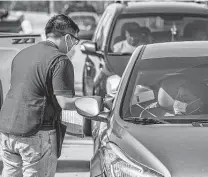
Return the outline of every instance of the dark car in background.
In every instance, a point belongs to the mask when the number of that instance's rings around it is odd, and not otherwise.
[[[79,27],[80,31],[78,35],[79,38],[83,40],[91,40],[94,33],[96,27],[99,20],[99,15],[98,17],[97,13],[93,12],[82,11],[78,11],[76,12],[72,12],[67,15],[73,19]]]
[[[127,52],[123,53],[119,52],[114,52],[113,48],[115,44],[125,39],[125,29],[129,22],[136,22],[143,30],[142,34],[138,34],[144,42],[144,44],[165,42],[186,41],[206,40],[208,36],[203,36],[204,34],[208,34],[207,30],[208,18],[208,8],[204,5],[188,2],[154,2],[148,2],[117,3],[114,3],[108,6],[100,19],[94,34],[92,41],[86,41],[82,43],[81,50],[86,56],[83,72],[83,95],[98,95],[105,98],[106,93],[111,93],[117,86],[127,64],[132,52]],[[85,129],[89,135],[91,131],[90,126],[90,121],[86,120],[85,125]],[[199,34],[195,32],[199,30]]]
[[[0,32],[3,33],[22,33],[27,34],[31,32],[32,31],[32,27],[29,21],[24,19],[24,14],[22,12],[14,11],[8,11],[4,9],[0,9]]]
[[[91,177],[97,176],[108,177],[186,177],[207,177],[208,171],[208,156],[207,152],[208,146],[207,140],[208,136],[208,111],[207,107],[208,103],[208,41],[184,41],[182,42],[172,42],[143,45],[139,46],[133,53],[121,79],[119,87],[116,94],[112,97],[107,96],[104,99],[99,96],[88,96],[78,99],[75,103],[77,110],[79,114],[93,120],[99,121],[106,125],[104,129],[99,129],[98,133],[94,140],[94,155],[91,161]]]
[[[0,32],[5,32],[18,33],[23,30],[21,25],[24,17],[23,18],[23,14],[18,14],[16,15],[12,14],[8,11],[4,9],[0,9]]]

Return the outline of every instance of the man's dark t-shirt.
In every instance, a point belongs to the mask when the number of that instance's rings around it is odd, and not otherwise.
[[[22,50],[14,59],[12,63],[11,74],[11,86],[9,91],[3,104],[0,114],[0,132],[13,134],[18,135],[27,136],[36,133],[37,128],[40,124],[41,120],[43,120],[43,123],[52,121],[53,117],[53,114],[61,111],[60,107],[49,107],[48,102],[47,91],[50,90],[50,96],[54,98],[56,97],[53,95],[65,95],[73,97],[75,92],[74,89],[74,73],[73,66],[71,62],[68,57],[64,54],[59,52],[58,48],[52,42],[44,41],[37,44]],[[53,112],[52,116],[45,112]]]

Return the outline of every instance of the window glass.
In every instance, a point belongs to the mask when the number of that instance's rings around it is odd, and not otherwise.
[[[207,115],[208,111],[207,107],[208,103],[208,56],[199,56],[187,57],[173,57],[157,58],[145,59],[138,61],[134,68],[127,87],[127,91],[124,100],[122,110],[122,115],[124,119],[129,117],[148,118],[155,117],[161,119],[168,117],[171,119],[171,117],[181,116],[177,123],[184,123],[184,120],[188,122],[189,120],[188,116],[194,115],[196,119],[200,119],[199,115]]]
[[[188,15],[179,14],[175,15],[175,14],[148,15],[133,15],[129,14],[127,15],[121,15],[118,20],[115,26],[111,40],[110,46],[109,48],[109,52],[118,53],[132,53],[138,45],[144,44],[164,42],[177,41],[183,41],[208,40],[208,30],[207,26],[208,22],[208,18],[207,17]]]
[[[99,50],[104,50],[104,45],[105,47],[106,40],[108,36],[109,29],[112,21],[112,14],[110,12],[106,12],[103,16],[101,20],[103,21],[99,24],[98,23],[98,28],[96,32],[96,34],[94,38],[94,40],[97,44],[98,51]]]
[[[71,17],[74,22],[75,20],[75,23],[79,26],[80,30],[88,31],[94,29],[95,29],[96,25],[96,21],[94,17],[93,16],[85,15],[82,15],[78,16],[73,16]]]

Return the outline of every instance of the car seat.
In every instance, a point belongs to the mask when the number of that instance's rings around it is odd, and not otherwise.
[[[206,22],[198,20],[199,21],[196,21],[189,23],[184,27],[183,36],[184,40],[189,40],[187,41],[195,40],[199,40],[196,37],[197,30],[198,31],[203,31],[207,33],[208,29]]]
[[[141,27],[140,30],[140,36],[141,34],[140,42],[143,44],[149,44],[153,42],[153,37],[152,37],[150,29],[146,27]]]
[[[207,105],[208,107],[208,88],[206,84],[197,80],[194,80],[182,74],[174,74],[166,77],[160,81],[157,98],[158,106],[157,108],[152,108],[147,110],[152,113],[158,117],[161,116],[187,115],[195,114],[193,115],[207,114],[208,112]],[[141,117],[153,117],[146,111],[144,111]]]
[[[171,36],[171,31],[160,31],[158,32],[153,32],[152,34],[154,41],[154,43],[166,42],[170,42],[171,40],[172,34]]]

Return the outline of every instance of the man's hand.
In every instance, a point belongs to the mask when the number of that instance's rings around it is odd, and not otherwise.
[[[73,97],[70,97],[66,95],[56,95],[56,98],[60,106],[63,110],[76,110],[75,105],[76,104],[74,104],[77,99],[81,97],[77,96]]]

